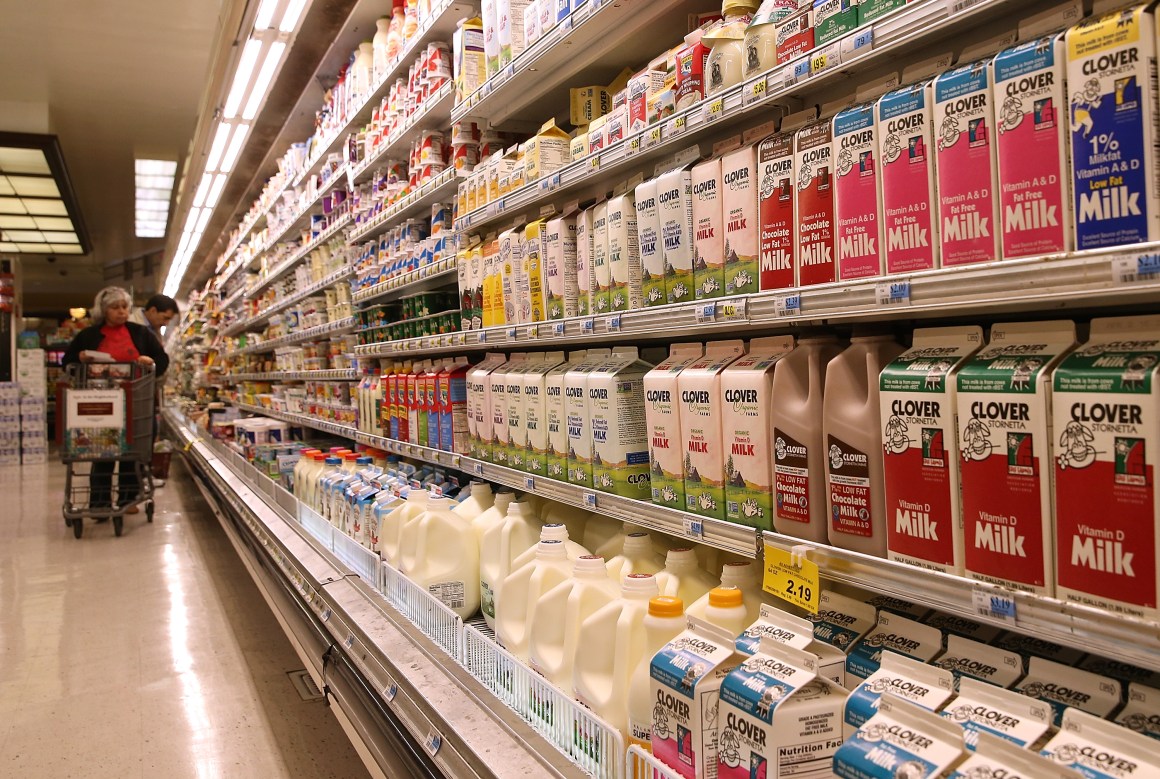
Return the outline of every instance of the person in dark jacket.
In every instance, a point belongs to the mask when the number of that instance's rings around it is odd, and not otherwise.
[[[103,352],[110,355],[115,362],[129,362],[154,366],[157,378],[164,374],[169,364],[169,358],[159,340],[146,328],[129,320],[132,309],[131,296],[123,288],[112,286],[102,290],[97,294],[91,313],[93,325],[79,332],[70,343],[63,360],[64,365],[92,362],[92,357],[84,352]],[[112,507],[112,476],[119,463],[113,461],[93,462],[90,475],[90,508],[104,509]],[[138,491],[138,481],[134,467],[127,463],[119,477],[118,506],[135,501]],[[127,513],[137,513],[137,507],[128,508]]]

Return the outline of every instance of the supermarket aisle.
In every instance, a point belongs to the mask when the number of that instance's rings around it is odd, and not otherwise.
[[[64,468],[59,464],[0,470],[0,660],[0,776],[167,777],[360,777],[368,774],[334,717],[322,703],[302,701],[285,674],[302,666],[217,523],[175,459],[170,485],[159,491],[155,525],[146,525],[143,514],[127,517],[124,538],[115,538],[110,524],[86,525],[85,538],[75,541],[60,516]]]

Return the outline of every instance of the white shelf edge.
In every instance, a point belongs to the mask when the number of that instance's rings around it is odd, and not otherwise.
[[[230,337],[239,334],[265,321],[274,315],[283,311],[304,299],[318,292],[326,289],[352,277],[354,273],[353,269],[348,266],[335,272],[313,285],[275,304],[247,319],[236,322],[221,331],[223,336]]]
[[[354,303],[363,303],[370,302],[393,293],[406,294],[412,286],[416,286],[422,283],[439,280],[444,276],[451,276],[457,274],[454,256],[444,258],[437,262],[405,273],[364,289],[355,291],[352,296]]]
[[[344,333],[354,328],[355,322],[354,316],[339,320],[274,339],[238,349],[238,354],[246,354],[263,353],[273,351],[280,347],[309,341],[331,335]]]
[[[413,214],[421,212],[423,208],[445,198],[452,199],[456,194],[460,178],[454,168],[449,168],[437,177],[422,185],[420,189],[377,214],[366,223],[355,225],[347,239],[348,246],[354,247],[363,241],[380,234]]]

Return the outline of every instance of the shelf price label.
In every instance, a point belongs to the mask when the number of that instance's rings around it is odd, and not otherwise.
[[[655,146],[661,143],[663,133],[662,132],[662,127],[659,125],[650,129],[643,137],[643,147],[647,149]]]
[[[1113,282],[1119,285],[1124,285],[1160,281],[1160,254],[1147,254],[1114,258],[1112,265]]]
[[[720,319],[730,322],[747,320],[747,298],[742,297],[735,299],[728,299],[721,302],[719,308]]]
[[[702,110],[702,121],[707,124],[714,122],[720,119],[724,116],[724,97],[718,97],[707,103]]]
[[[582,334],[587,335],[592,335],[595,329],[594,325],[595,321],[591,316],[582,321],[581,326]]]
[[[789,87],[794,85],[809,77],[811,72],[811,57],[802,57],[797,60],[787,65],[783,70],[784,86]]]
[[[810,560],[767,543],[764,546],[765,567],[763,581],[763,590],[776,596],[813,614],[818,614],[821,591],[819,570],[817,564]]]
[[[393,701],[396,696],[397,696],[398,688],[396,683],[393,683],[388,686],[384,692],[385,699],[389,702]]]
[[[582,495],[582,502],[586,508],[595,509],[597,506],[597,497],[595,492],[584,492]]]
[[[428,735],[424,741],[424,747],[431,756],[435,756],[441,748],[443,741],[441,735],[433,731]]]
[[[538,339],[540,334],[539,331],[539,325],[537,324],[535,325],[530,325],[527,331],[527,335],[529,339]]]
[[[973,603],[976,613],[980,616],[1003,621],[1013,625],[1017,624],[1016,609],[1014,594],[997,588],[981,586],[976,586],[972,593]]]
[[[565,323],[561,321],[554,323],[553,328],[553,332],[554,336],[559,337],[563,337],[565,334]]]
[[[605,320],[607,332],[620,332],[621,328],[621,315],[619,314],[609,315]]]
[[[839,43],[836,42],[812,53],[809,58],[810,62],[810,75],[816,75],[841,64],[841,53]]]
[[[626,157],[635,156],[642,148],[642,134],[637,134],[628,140],[625,149],[625,153]]]
[[[478,461],[473,464],[473,471],[475,475],[479,476],[483,476],[484,467],[483,463]]]
[[[683,134],[686,130],[687,122],[686,116],[682,115],[669,120],[665,129],[665,135],[671,139]]]
[[[526,476],[524,479],[524,490],[528,492],[533,492],[535,488],[535,482],[534,477],[530,476]]]
[[[764,99],[768,91],[768,87],[767,78],[763,77],[748,85],[744,90],[742,96],[742,102],[743,106],[748,106]]]
[[[876,285],[876,301],[879,306],[908,306],[911,302],[911,289],[909,280],[904,279],[895,281],[882,282]]]
[[[704,529],[703,522],[700,518],[689,516],[683,517],[684,532],[685,536],[691,538],[699,540],[703,540],[704,536]]]
[[[588,168],[590,173],[594,173],[600,170],[600,154],[595,154],[590,157]]]
[[[713,322],[716,320],[717,306],[716,302],[709,302],[711,303],[697,304],[695,307],[695,318],[697,323],[702,323]]]
[[[488,335],[486,330],[480,330],[477,337],[478,343],[488,343]]]

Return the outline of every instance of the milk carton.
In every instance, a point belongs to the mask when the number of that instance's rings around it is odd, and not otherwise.
[[[1036,753],[1027,751],[1000,737],[983,734],[979,737],[977,750],[972,753],[949,774],[949,779],[976,779],[980,777],[997,777],[1027,779],[1081,779],[1081,775]]]
[[[1156,34],[1153,9],[1146,4],[1089,18],[1067,31],[1067,80],[1069,92],[1076,244],[1079,250],[1156,240],[1160,235],[1160,205],[1157,191],[1155,146],[1157,138]]]
[[[591,405],[588,401],[588,375],[611,355],[608,349],[593,349],[588,351],[583,362],[574,364],[564,376],[564,387],[566,403],[567,453],[567,482],[592,488],[593,484],[592,459],[593,455],[593,441],[591,431]]]
[[[526,354],[512,354],[507,362],[493,370],[489,375],[490,395],[490,404],[492,415],[492,432],[491,443],[492,461],[498,465],[508,466],[510,457],[510,431],[508,419],[510,408],[508,401],[508,374],[523,369]]]
[[[522,374],[523,422],[519,440],[523,451],[523,469],[532,475],[547,475],[548,450],[549,436],[547,412],[547,376],[551,371],[564,363],[564,352],[547,352],[542,355],[540,360],[531,362]]]
[[[949,637],[953,635],[961,636],[985,644],[992,644],[1003,634],[1003,630],[995,626],[982,623],[956,615],[939,612],[935,612],[922,620],[926,624],[937,628]]]
[[[637,347],[614,347],[611,358],[588,374],[587,382],[593,450],[592,463],[593,485],[598,490],[645,501],[650,495],[648,437],[645,413],[644,376],[654,366],[639,359]]]
[[[807,124],[795,134],[794,150],[797,181],[796,188],[796,209],[799,226],[797,252],[798,269],[797,282],[799,287],[835,281],[834,248],[834,209],[832,163],[832,123],[828,120]]]
[[[1064,118],[1067,102],[1064,71],[1064,38],[1061,34],[1031,40],[999,53],[991,62],[996,125],[996,144],[999,180],[998,185],[1002,218],[1002,256],[1006,259],[1069,251],[1074,242],[1067,128]]]
[[[758,230],[758,191],[756,146],[747,145],[721,156],[721,198],[724,224],[725,258],[724,269],[725,295],[746,294],[759,291]]]
[[[576,268],[577,290],[577,316],[585,316],[593,313],[592,300],[594,278],[592,264],[593,243],[592,238],[592,225],[593,209],[588,209],[579,213],[576,218]]]
[[[865,103],[839,112],[833,119],[833,139],[835,160],[834,203],[834,220],[837,276],[844,280],[876,276],[882,273],[881,248],[883,244],[882,220],[879,213],[879,202],[881,198],[881,181],[873,103]]]
[[[935,662],[936,666],[951,671],[955,678],[956,689],[962,679],[975,679],[1003,688],[1009,687],[1018,681],[1023,675],[1023,661],[1018,653],[1008,650],[1004,650],[957,635],[947,636],[947,649]]]
[[[1050,372],[1074,341],[1074,325],[1070,321],[1037,323],[999,324],[992,326],[991,343],[960,368],[957,378],[962,501],[965,536],[965,569],[969,577],[1026,591],[1051,595],[1053,584],[1050,468],[1046,468],[1052,437],[1050,394]]]
[[[607,258],[610,278],[610,311],[624,311],[642,307],[642,287],[640,245],[634,192],[612,197],[608,203],[608,254]]]
[[[760,610],[760,618],[736,639],[735,645],[738,652],[750,656],[761,650],[761,645],[769,641],[811,654],[816,659],[818,676],[827,679],[842,687],[845,679],[845,653],[833,646],[815,639],[812,626],[808,620],[794,616],[772,605],[762,603]]]
[[[877,625],[853,648],[848,657],[846,665],[847,685],[856,684],[872,675],[879,667],[884,650],[888,650],[902,654],[927,664],[942,651],[943,639],[941,632],[934,628],[894,614],[880,612]]]
[[[869,677],[855,686],[846,702],[843,716],[846,738],[878,713],[882,697],[889,693],[929,711],[938,711],[954,695],[953,678],[949,672],[892,652],[883,652],[881,666]]]
[[[756,775],[774,779],[782,777],[828,777],[833,756],[842,742],[841,713],[845,690],[819,673],[816,656],[769,639],[762,639],[758,652],[745,660],[727,676],[721,685],[720,696],[717,776],[723,779],[750,779]]]
[[[818,47],[856,29],[860,23],[860,5],[859,0],[813,0],[815,42]]]
[[[725,516],[730,521],[767,530],[772,530],[773,504],[773,469],[774,457],[772,428],[769,424],[768,413],[771,403],[774,370],[779,360],[793,349],[793,339],[789,335],[751,340],[749,351],[726,368],[721,375],[723,444],[727,451],[725,470]]]
[[[1115,724],[1075,709],[1069,709],[1065,716],[1061,730],[1053,737],[1040,754],[1063,766],[1072,768],[1087,779],[1125,779],[1160,775],[1160,757],[1154,741],[1144,736],[1129,731]]]
[[[959,695],[944,708],[942,716],[963,728],[965,745],[968,750],[975,751],[983,734],[988,734],[1023,748],[1032,749],[1042,744],[1051,729],[1051,708],[1044,702],[970,678],[963,678],[960,684]]]
[[[640,252],[641,274],[641,293],[643,306],[663,305],[667,302],[664,272],[663,246],[660,235],[660,221],[657,197],[657,187],[659,179],[653,178],[638,184],[634,191]]]
[[[524,248],[523,279],[527,289],[529,318],[522,321],[533,322],[543,321],[547,318],[546,313],[548,278],[545,266],[545,220],[534,220],[524,228],[525,243]]]
[[[486,74],[489,79],[500,71],[500,62],[498,8],[499,0],[482,0],[483,39],[486,62]]]
[[[866,603],[872,606],[879,611],[891,613],[928,624],[925,619],[931,615],[931,609],[924,605],[908,600],[881,594],[876,594],[866,599]]]
[[[977,326],[916,329],[912,347],[887,366],[880,375],[881,418],[883,422],[884,464],[889,559],[945,572],[962,574],[963,550],[959,501],[959,463],[956,445],[956,368],[982,345],[982,329]]]
[[[793,142],[793,134],[787,131],[769,136],[757,145],[759,180],[760,289],[764,291],[792,287],[796,284],[797,223],[794,208],[794,188],[795,184]]]
[[[1153,739],[1160,739],[1160,691],[1154,688],[1132,682],[1128,687],[1127,703],[1114,719],[1117,724],[1132,731]]]
[[[498,0],[497,4],[499,55],[499,65],[501,69],[511,63],[513,59],[522,53],[526,47],[524,16],[529,4],[528,0]]]
[[[1120,661],[1094,655],[1090,655],[1077,665],[1082,669],[1116,679],[1126,684],[1136,683],[1160,690],[1160,672],[1145,669]]]
[[[909,0],[862,0],[859,10],[862,24],[866,24],[905,6]]]
[[[666,299],[668,303],[690,302],[695,299],[693,211],[692,174],[688,169],[679,168],[662,174],[657,181],[657,200],[664,269]]]
[[[592,268],[591,313],[596,314],[608,313],[611,309],[611,272],[608,260],[608,202],[601,202],[593,208],[592,229],[591,228],[592,242],[591,264]]]
[[[653,712],[652,751],[654,755],[686,779],[703,779],[714,775],[718,759],[719,698],[722,682],[742,659],[734,653],[733,638],[727,632],[696,618],[690,618],[690,627],[654,656],[651,667],[651,690],[656,703]]]
[[[694,249],[693,261],[694,273],[695,297],[699,300],[719,297],[724,294],[724,256],[723,215],[721,193],[721,162],[718,157],[696,164],[692,170]]]
[[[579,292],[577,262],[576,222],[569,214],[547,220],[543,238],[544,267],[547,278],[546,299],[546,320],[555,320],[577,316]]]
[[[1062,362],[1053,377],[1055,514],[1057,589],[1059,597],[1136,617],[1156,618],[1160,551],[1158,497],[1154,485],[1155,457],[1160,448],[1160,316],[1092,320],[1090,340]]]
[[[586,358],[586,351],[581,351],[569,353],[568,361],[550,369],[544,376],[545,410],[545,418],[547,433],[544,474],[551,478],[563,481],[567,480],[568,455],[567,399],[565,393],[565,377],[569,370],[584,362]]]
[[[1086,657],[1083,651],[1075,647],[1067,647],[1032,636],[1014,632],[1009,632],[994,641],[996,646],[1002,649],[1018,652],[1026,659],[1033,657],[1042,657],[1064,665],[1073,666],[1077,665]]]
[[[882,776],[916,779],[937,779],[963,757],[963,733],[958,727],[939,716],[897,696],[888,694],[881,699],[878,713],[842,745],[833,760],[833,775],[845,779],[860,779]]]
[[[677,377],[680,391],[680,420],[685,453],[683,468],[687,511],[718,519],[724,519],[725,456],[722,441],[722,404],[720,375],[725,368],[744,353],[743,341],[738,340],[708,343],[704,356],[685,367]]]
[[[824,590],[821,595],[818,613],[805,615],[813,624],[813,635],[817,641],[831,646],[845,654],[849,652],[876,624],[876,611],[872,606],[829,590]],[[846,685],[843,668],[842,685]]]
[[[1053,724],[1059,726],[1063,720],[1064,712],[1072,707],[1080,709],[1099,717],[1109,717],[1120,704],[1122,687],[1119,682],[1093,673],[1073,668],[1033,656],[1028,665],[1028,673],[1015,689],[1023,695],[1049,703],[1053,711]]]
[[[679,510],[685,509],[685,491],[683,466],[684,450],[684,438],[681,427],[678,377],[681,371],[703,355],[703,349],[699,343],[673,345],[667,358],[646,374],[644,379],[646,424],[649,441],[650,485],[653,503]]]

